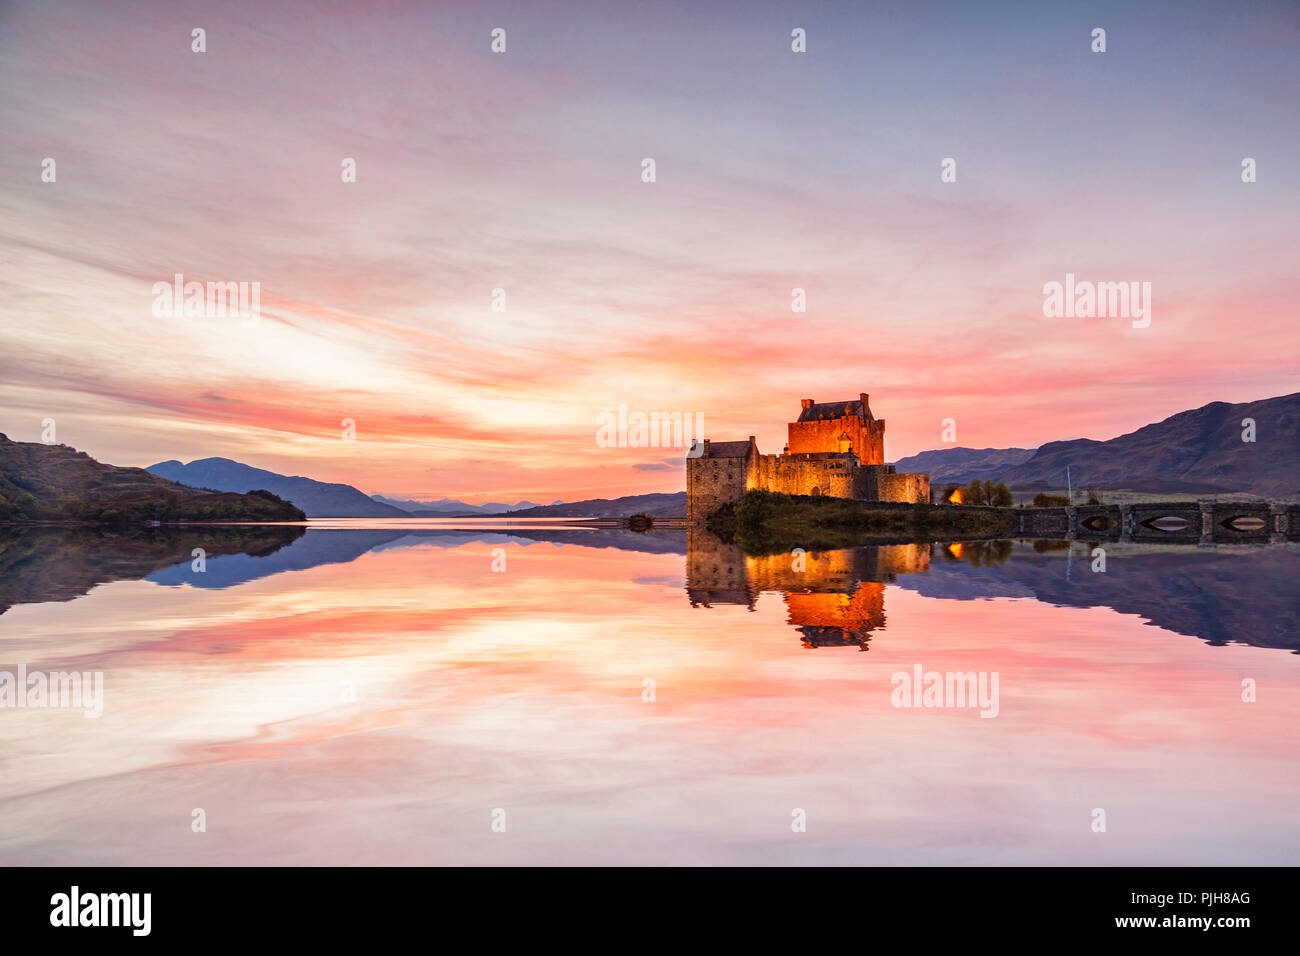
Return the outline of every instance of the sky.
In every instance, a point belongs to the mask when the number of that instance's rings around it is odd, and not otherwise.
[[[834,402],[869,392],[890,460],[942,446],[945,418],[963,447],[1027,447],[1076,436],[1107,439],[1209,401],[1239,402],[1300,391],[1300,331],[1294,294],[1300,245],[1300,5],[1292,3],[318,3],[0,3],[0,433],[35,442],[53,418],[58,440],[118,466],[218,456],[397,496],[549,501],[683,489],[682,448],[601,447],[596,422],[619,409],[697,413],[717,441],[756,435],[762,452],[779,452],[802,397]],[[1151,282],[1151,319],[1045,317],[1043,286],[1070,273],[1083,280]],[[153,286],[180,273],[190,282],[259,282],[262,314],[254,326],[228,316],[155,315]],[[940,181],[943,159],[956,160],[956,182]],[[806,53],[791,51],[793,29],[806,30]],[[1255,159],[1256,182],[1242,182],[1243,158]],[[505,29],[506,52],[492,52],[493,29]],[[1106,30],[1106,52],[1091,51],[1096,27]],[[192,51],[194,28],[205,30],[206,53]],[[794,288],[804,289],[807,311],[791,310]],[[356,160],[356,182],[343,182],[344,159]],[[45,158],[55,159],[55,182],[41,181]]]

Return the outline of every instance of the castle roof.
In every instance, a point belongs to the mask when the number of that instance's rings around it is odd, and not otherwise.
[[[864,395],[863,399],[852,401],[821,403],[812,403],[804,407],[798,419],[799,422],[820,421],[833,420],[846,417],[860,417],[870,420],[874,420]]]
[[[751,441],[732,441],[730,442],[706,442],[702,457],[709,458],[746,458],[752,447]]]

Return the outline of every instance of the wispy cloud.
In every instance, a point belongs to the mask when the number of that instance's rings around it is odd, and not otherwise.
[[[115,6],[93,3],[5,7],[0,43],[4,147],[0,152],[0,430],[31,441],[52,415],[64,440],[119,465],[222,454],[279,470],[426,495],[567,498],[680,488],[680,462],[595,445],[595,415],[619,405],[700,412],[718,438],[756,434],[764,450],[778,451],[798,400],[872,394],[892,459],[937,445],[941,420],[956,417],[961,444],[1026,446],[1072,434],[1107,438],[1190,406],[1295,391],[1300,340],[1289,281],[1297,239],[1297,184],[1283,170],[1300,148],[1296,11],[1279,2],[1232,21],[1195,5],[1110,11],[1115,53],[1092,58],[1073,19],[1045,7],[1013,30],[959,2],[884,17],[868,8],[804,10],[811,52],[788,53],[788,12],[770,4],[680,5],[680,17],[609,5],[505,3],[492,13],[511,31],[507,55],[491,55],[482,13],[461,5],[236,3]],[[1043,318],[1041,286],[1067,273],[1154,283],[1153,326]],[[211,319],[154,319],[149,288],[178,272],[200,281],[260,281],[264,316],[255,330]],[[1260,181],[1244,186],[1235,173],[1242,155],[1259,159]],[[206,23],[210,53],[190,53],[189,29]],[[941,157],[958,158],[958,183],[939,183]],[[58,159],[57,184],[39,181],[41,158]],[[657,183],[639,181],[645,156],[658,161]],[[357,183],[340,180],[344,157],[357,159]],[[793,288],[806,290],[808,312],[791,312]],[[342,419],[356,420],[357,442],[340,440]],[[506,312],[492,311],[494,289],[505,290]]]

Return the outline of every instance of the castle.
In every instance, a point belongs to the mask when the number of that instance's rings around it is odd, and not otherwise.
[[[708,439],[694,442],[687,456],[687,512],[692,521],[703,521],[721,506],[739,499],[747,490],[754,489],[798,495],[824,496],[905,503],[927,503],[931,500],[928,474],[898,474],[894,466],[885,464],[883,446],[885,422],[872,416],[866,392],[855,401],[820,403],[804,398],[799,419],[788,424],[788,442],[782,455],[760,455],[753,435],[746,441],[713,442]]]

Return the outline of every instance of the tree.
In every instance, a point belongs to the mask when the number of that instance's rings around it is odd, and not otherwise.
[[[999,507],[1011,507],[1014,503],[1014,497],[1006,484],[1000,481],[993,485],[990,497],[990,504]]]

